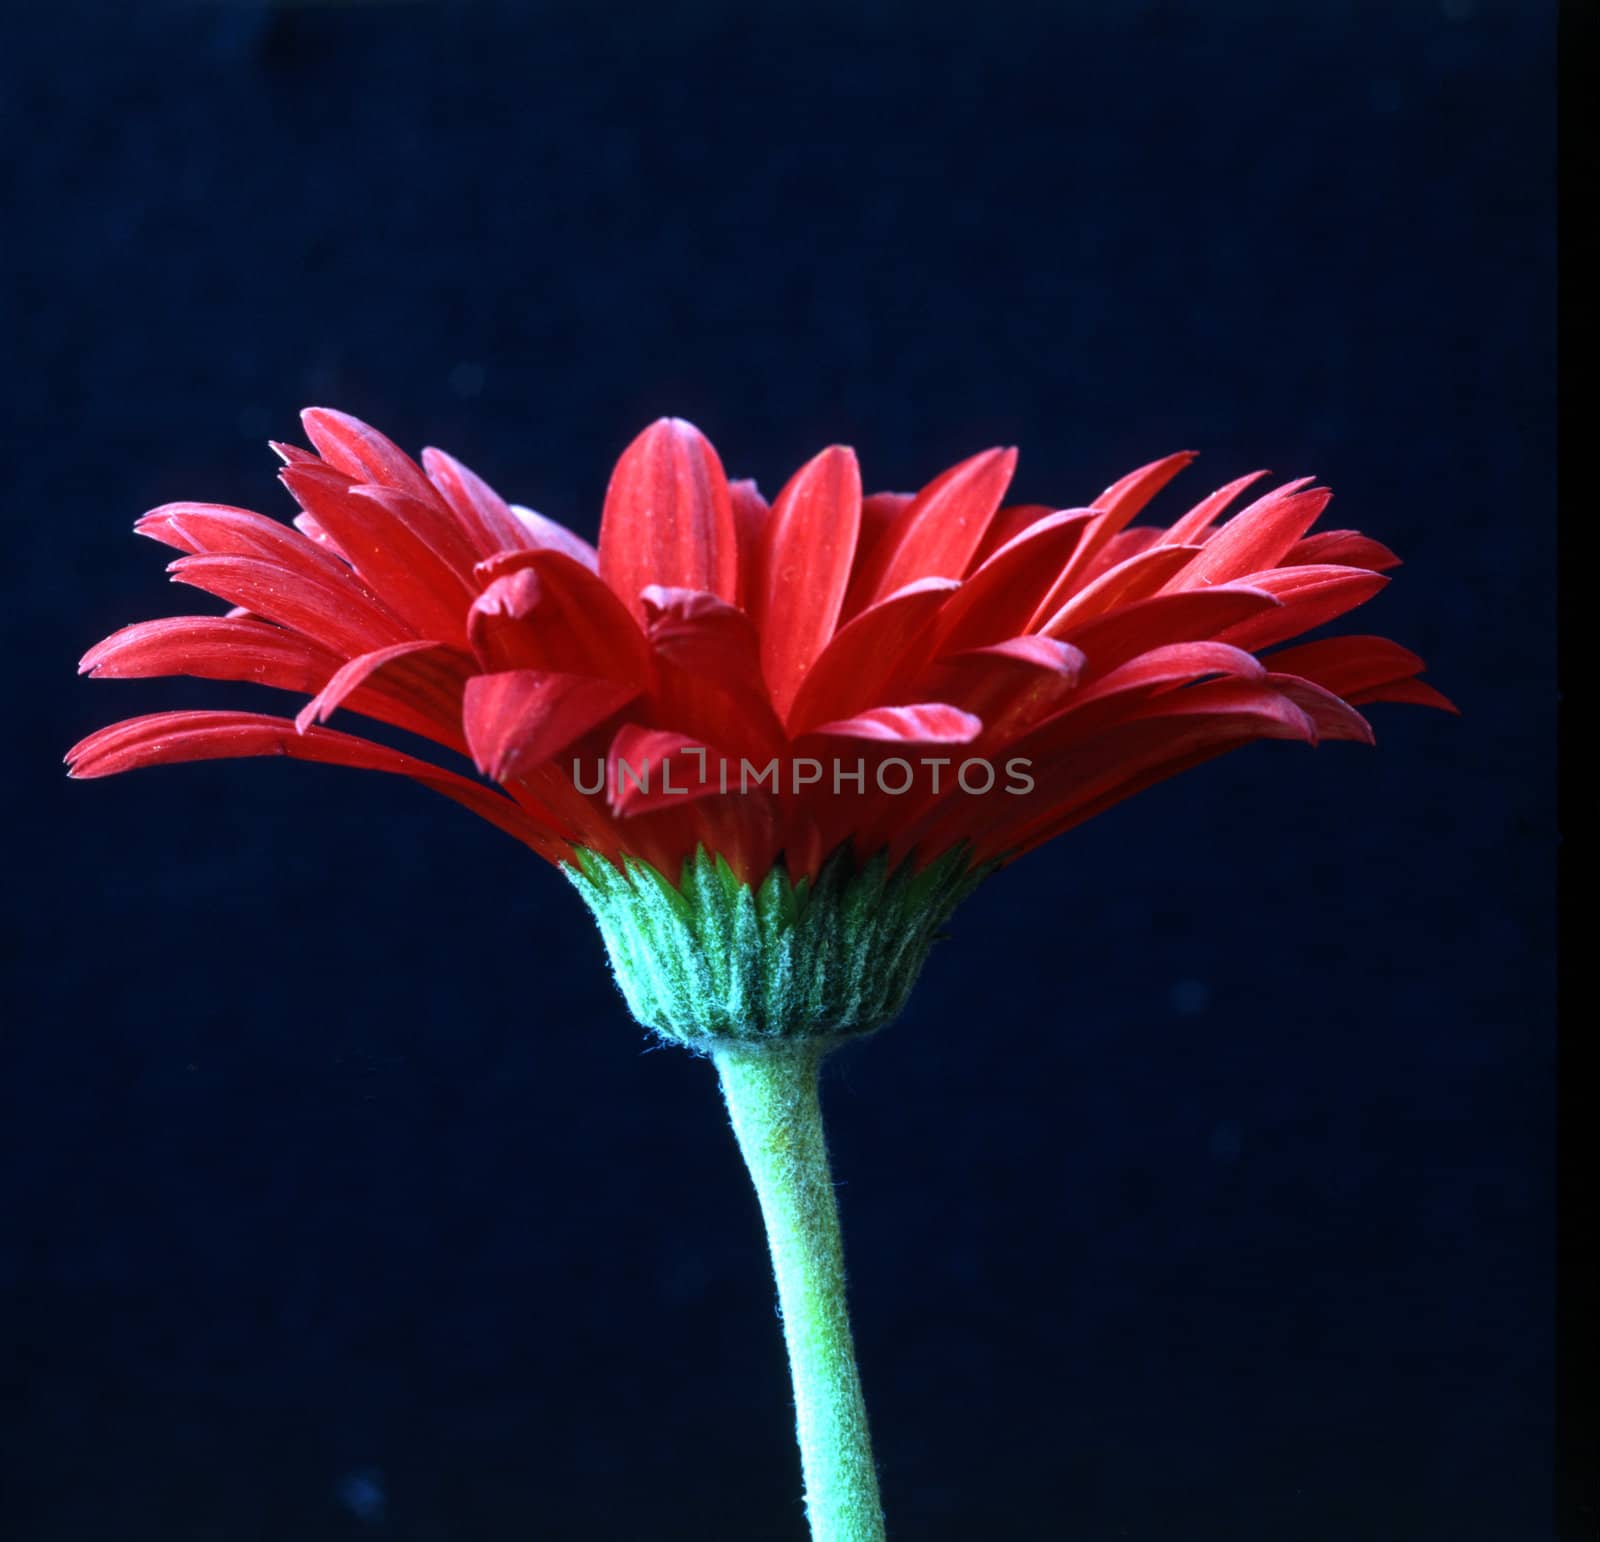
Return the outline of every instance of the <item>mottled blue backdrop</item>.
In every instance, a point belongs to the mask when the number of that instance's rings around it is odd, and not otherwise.
[[[67,744],[115,715],[246,697],[190,682],[93,685],[73,678],[81,650],[123,622],[194,606],[128,526],[148,506],[188,497],[287,511],[266,446],[308,401],[365,415],[410,447],[447,446],[515,497],[591,532],[612,458],[655,415],[687,415],[770,491],[822,443],[854,442],[874,486],[903,487],[992,442],[1019,443],[1023,499],[1077,504],[1134,464],[1192,446],[1192,496],[1258,465],[1331,483],[1335,517],[1396,547],[1407,566],[1355,623],[1416,646],[1465,717],[1377,707],[1380,748],[1261,746],[1150,792],[1026,861],[965,906],[902,1024],[837,1058],[827,1085],[863,1365],[897,1538],[1541,1542],[1551,1534],[1553,19],[1547,6],[1498,0],[922,5],[150,4],[19,8],[7,25],[5,105],[7,840],[0,1096],[0,1535],[23,1542],[323,1541],[792,1542],[804,1536],[782,1353],[755,1210],[705,1063],[648,1047],[623,1015],[587,918],[560,878],[492,829],[411,785],[303,764],[217,764],[75,786],[58,767]]]

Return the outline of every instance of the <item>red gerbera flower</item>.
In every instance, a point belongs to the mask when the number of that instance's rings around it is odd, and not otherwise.
[[[1302,480],[1272,489],[1223,518],[1262,472],[1222,487],[1165,528],[1132,522],[1193,456],[1178,453],[1130,473],[1083,508],[1003,504],[1016,452],[988,450],[946,470],[915,495],[863,493],[855,453],[832,446],[799,469],[769,508],[751,481],[729,482],[710,442],[681,420],[654,423],[622,455],[607,490],[598,551],[561,525],[506,502],[457,460],[429,449],[418,466],[380,433],[341,413],[311,408],[302,417],[316,454],[279,444],[297,529],[236,507],[176,502],[147,513],[135,529],[184,552],[168,571],[236,607],[227,614],[133,624],[91,649],[80,667],[98,678],[181,674],[261,683],[311,696],[295,720],[246,712],[184,711],[134,718],[88,736],[68,756],[73,776],[94,777],[165,762],[276,754],[403,774],[454,798],[557,863],[578,847],[674,872],[701,845],[753,882],[780,862],[793,877],[814,873],[834,848],[927,861],[965,842],[976,860],[1012,858],[1151,783],[1254,739],[1372,739],[1358,706],[1383,699],[1450,706],[1418,677],[1420,659],[1381,637],[1345,636],[1260,655],[1370,599],[1397,558],[1355,531],[1311,532],[1330,495]],[[407,730],[470,758],[498,788],[322,724],[340,708]]]
[[[67,758],[81,778],[171,761],[281,754],[403,774],[445,793],[565,867],[597,918],[622,990],[639,1021],[711,1055],[768,1225],[793,1376],[809,1517],[817,1542],[882,1542],[883,1522],[845,1304],[838,1222],[817,1101],[817,1065],[832,1043],[894,1017],[945,917],[981,875],[1151,783],[1254,739],[1372,738],[1358,706],[1381,699],[1450,706],[1418,678],[1420,659],[1381,637],[1342,637],[1265,653],[1370,599],[1395,556],[1353,530],[1310,534],[1330,495],[1300,480],[1267,492],[1223,519],[1260,472],[1214,492],[1166,528],[1132,522],[1192,456],[1180,453],[1129,474],[1084,509],[1003,504],[1016,454],[992,449],[946,470],[915,495],[863,494],[854,452],[833,446],[800,468],[769,508],[751,482],[728,482],[712,446],[689,424],[662,420],[635,439],[612,474],[597,551],[558,524],[507,503],[451,457],[427,450],[420,467],[359,421],[318,408],[303,415],[317,454],[282,445],[283,479],[302,509],[292,529],[243,509],[167,504],[136,528],[181,550],[172,575],[233,605],[228,615],[138,623],[91,649],[81,667],[98,676],[194,675],[284,687],[311,697],[295,720],[242,712],[175,712],[134,719],[90,735]],[[342,707],[467,755],[491,784],[320,725]]]

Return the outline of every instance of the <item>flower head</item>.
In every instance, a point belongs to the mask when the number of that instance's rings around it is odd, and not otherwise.
[[[282,479],[301,508],[292,528],[247,510],[200,503],[165,504],[135,528],[181,552],[171,576],[230,604],[229,613],[136,623],[89,650],[80,668],[99,678],[179,674],[261,683],[310,696],[295,719],[244,712],[183,711],[132,719],[89,736],[68,755],[73,775],[87,778],[164,762],[275,754],[405,774],[459,801],[557,863],[580,848],[673,871],[702,846],[754,882],[781,864],[793,878],[815,874],[834,849],[926,862],[962,845],[979,861],[1012,858],[1153,782],[1253,739],[1371,739],[1359,706],[1382,699],[1449,705],[1417,676],[1422,661],[1381,637],[1342,637],[1266,652],[1370,599],[1397,558],[1355,531],[1311,532],[1330,495],[1300,480],[1264,492],[1224,519],[1260,473],[1213,492],[1167,527],[1132,523],[1193,456],[1179,453],[1130,473],[1081,509],[1003,503],[1016,453],[988,450],[946,470],[916,494],[863,494],[855,453],[835,445],[800,468],[769,507],[752,482],[729,482],[710,442],[683,421],[656,422],[627,448],[610,480],[597,550],[561,525],[503,500],[460,462],[430,449],[419,466],[373,429],[341,413],[312,408],[303,419],[316,453],[281,444]],[[469,757],[496,787],[322,724],[339,710],[378,720]]]
[[[67,757],[78,778],[185,760],[278,754],[406,775],[472,809],[573,875],[602,922],[614,961],[635,950],[716,955],[741,914],[737,897],[778,874],[789,899],[773,899],[779,931],[795,922],[809,889],[845,907],[810,924],[842,935],[863,902],[840,872],[890,874],[940,868],[918,935],[930,936],[971,875],[1013,858],[1152,783],[1255,739],[1372,739],[1359,706],[1382,699],[1450,706],[1418,677],[1419,658],[1382,637],[1349,636],[1279,647],[1373,597],[1397,559],[1379,543],[1348,529],[1311,533],[1330,496],[1303,479],[1245,497],[1264,473],[1231,482],[1164,527],[1133,522],[1193,456],[1178,453],[1131,472],[1083,508],[1004,503],[1016,452],[990,449],[945,470],[915,494],[864,494],[854,451],[835,445],[801,466],[769,506],[751,481],[729,481],[708,439],[677,419],[654,423],[623,452],[606,493],[598,550],[556,522],[504,500],[457,460],[429,449],[419,466],[375,430],[344,414],[312,408],[302,418],[315,452],[279,444],[283,480],[301,509],[291,527],[247,510],[202,503],[170,503],[142,517],[135,529],[182,552],[168,571],[233,609],[131,625],[89,650],[80,668],[97,677],[185,675],[260,683],[310,697],[294,719],[240,711],[171,711],[121,722],[87,737]],[[324,725],[337,711],[365,716],[470,760],[483,779]],[[608,870],[662,875],[674,901],[629,942]],[[749,1014],[748,981],[723,986],[723,1018]],[[691,969],[678,998],[703,1000],[707,983]],[[711,932],[667,936],[681,911]],[[823,990],[810,1016],[844,1010]]]

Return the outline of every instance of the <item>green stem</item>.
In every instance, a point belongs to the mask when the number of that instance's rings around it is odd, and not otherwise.
[[[724,1043],[713,1052],[733,1128],[756,1190],[769,1241],[793,1382],[807,1514],[814,1542],[883,1542],[884,1525],[847,1309],[840,1226],[818,1102],[818,1069],[823,1050],[815,1041],[787,1041],[766,1046]]]

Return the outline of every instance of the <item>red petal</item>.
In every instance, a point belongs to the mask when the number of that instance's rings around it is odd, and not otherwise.
[[[1266,661],[1274,670],[1308,679],[1349,700],[1354,692],[1414,676],[1425,668],[1422,658],[1389,639],[1367,635],[1346,635],[1304,644],[1274,652]]]
[[[639,592],[649,584],[704,590],[734,602],[738,597],[738,544],[727,480],[713,447],[697,429],[682,420],[662,419],[641,433],[622,455],[612,475],[605,500],[600,537],[600,574],[635,615],[641,615]]]
[[[296,633],[257,620],[186,616],[139,623],[123,628],[88,651],[80,662],[79,671],[97,678],[142,678],[181,675],[210,679],[244,681],[306,693],[315,692],[339,666],[342,656]]]
[[[401,509],[380,489],[365,497],[338,473],[317,465],[287,466],[279,475],[299,503],[326,530],[376,595],[418,634],[464,643],[466,611],[472,596],[472,587],[405,518]]]
[[[705,742],[708,738],[738,752],[768,756],[781,752],[786,735],[770,701],[760,663],[760,641],[753,623],[743,611],[705,592],[649,586],[641,594],[647,618],[647,633],[657,668],[651,694],[654,720],[671,723]]]
[[[1316,722],[1300,705],[1269,680],[1261,682],[1225,679],[1205,682],[1184,689],[1156,695],[1132,716],[1140,720],[1159,718],[1214,717],[1254,722],[1256,737],[1292,739],[1314,744],[1318,737]]]
[[[760,584],[759,556],[763,530],[770,511],[754,480],[740,479],[729,483],[730,505],[734,523],[739,560],[738,603],[748,609]]]
[[[1059,715],[1060,732],[1076,739],[1103,731],[1115,723],[1144,716],[1148,701],[1216,675],[1258,683],[1266,679],[1266,670],[1253,655],[1227,645],[1202,641],[1161,646],[1125,663],[1077,691]]]
[[[1401,565],[1401,559],[1379,542],[1354,531],[1327,531],[1310,535],[1297,542],[1282,559],[1282,566],[1309,565],[1338,565],[1365,568],[1379,573]]]
[[[419,466],[380,432],[348,414],[325,408],[307,408],[300,413],[303,426],[322,459],[353,480],[390,488],[425,502],[435,497],[435,490]]]
[[[1037,523],[1055,514],[1091,514],[1089,509],[1059,509],[1052,505],[1036,504],[1004,505],[997,511],[973,559],[974,567],[986,562],[1000,550],[1024,534]]]
[[[1093,515],[1088,511],[1063,511],[1044,515],[986,559],[947,601],[939,613],[940,651],[971,648],[1021,634],[1075,548]]]
[[[922,682],[933,695],[977,716],[984,724],[983,741],[991,748],[1028,730],[1062,706],[1072,696],[1084,663],[1082,654],[1071,645],[1031,635],[944,657]]]
[[[1390,640],[1374,636],[1355,635],[1332,638],[1281,650],[1266,661],[1274,670],[1307,679],[1356,706],[1375,701],[1402,701],[1433,706],[1455,713],[1456,707],[1435,689],[1414,678],[1425,666],[1420,657]]]
[[[861,612],[837,632],[809,673],[790,710],[788,723],[791,734],[803,732],[819,721],[850,716],[880,701],[895,682],[908,683],[925,663],[931,646],[931,624],[947,597],[959,588],[956,580],[929,578],[912,584]]]
[[[637,694],[636,688],[587,676],[539,670],[519,670],[473,677],[466,685],[463,716],[467,741],[475,763],[485,775],[498,782],[507,782],[551,759],[621,708]]]
[[[199,711],[161,713],[120,722],[85,738],[67,756],[72,777],[90,779],[160,764],[273,755],[404,775],[453,799],[552,860],[562,860],[569,852],[557,832],[502,795],[463,777],[370,742],[324,728],[300,734],[290,720],[253,713]]]
[[[268,440],[269,446],[282,462],[290,464],[311,462],[319,459],[314,453],[293,444],[272,440]]]
[[[1240,582],[1276,595],[1282,602],[1282,609],[1244,621],[1218,634],[1224,640],[1253,651],[1289,639],[1348,612],[1368,600],[1388,584],[1389,579],[1364,569],[1329,566],[1283,568],[1249,576]]]
[[[1044,635],[1058,637],[1079,629],[1117,609],[1151,597],[1159,592],[1202,548],[1160,544],[1133,556],[1102,574],[1076,593],[1052,615],[1046,617],[1032,628]]]
[[[1371,702],[1385,702],[1406,703],[1432,707],[1458,716],[1461,710],[1447,697],[1429,684],[1420,680],[1414,679],[1394,682],[1388,685],[1356,693],[1355,704],[1365,704]]]
[[[982,733],[983,723],[979,718],[947,703],[932,702],[879,707],[855,715],[847,719],[828,722],[808,731],[809,736],[831,736],[882,742],[909,743],[969,743]]]
[[[915,497],[912,493],[879,492],[865,495],[862,501],[861,522],[850,590],[855,591],[862,572],[883,539]],[[850,607],[851,601],[847,590],[846,608]]]
[[[494,489],[468,467],[443,451],[430,447],[422,451],[422,463],[429,481],[466,528],[473,531],[482,555],[487,556],[497,551],[513,549],[531,544],[509,506]]]
[[[1085,581],[1097,557],[1112,539],[1125,528],[1176,475],[1196,458],[1195,451],[1177,453],[1137,469],[1106,489],[1092,505],[1098,516],[1091,522],[1067,566],[1036,610],[1040,617],[1052,617]]]
[[[852,450],[834,445],[803,466],[780,493],[765,524],[758,570],[761,576],[752,611],[760,629],[762,667],[778,713],[786,714],[806,673],[832,637],[848,583],[860,527],[861,489],[859,470]]]
[[[1093,557],[1077,574],[1077,587],[1081,590],[1110,570],[1160,544],[1172,544],[1160,540],[1164,532],[1156,526],[1131,526],[1105,540]]]
[[[1212,637],[1250,617],[1278,611],[1280,601],[1263,590],[1234,585],[1179,594],[1163,594],[1128,606],[1079,628],[1072,628],[1067,638],[1083,651],[1096,677],[1140,654],[1169,643],[1194,641]]]
[[[649,668],[647,643],[632,615],[603,580],[569,557],[552,549],[515,553],[516,568],[493,581],[471,606],[467,627],[472,646],[487,670],[536,669],[609,678],[641,686]]]
[[[421,640],[394,645],[364,654],[340,666],[317,695],[296,715],[296,727],[303,733],[315,723],[323,722],[364,686],[378,685],[435,725],[432,735],[457,748],[465,748],[460,725],[463,689],[474,668],[470,657],[436,642]]]
[[[562,524],[520,504],[513,504],[510,508],[525,531],[519,546],[557,551],[571,558],[589,571],[597,574],[599,569],[599,555],[595,547]]]
[[[1264,665],[1250,653],[1230,645],[1211,641],[1194,641],[1158,647],[1112,670],[1079,694],[1074,706],[1089,704],[1100,699],[1131,691],[1145,692],[1152,688],[1193,682],[1208,675],[1219,674],[1258,681],[1267,677]]]
[[[1344,740],[1373,745],[1374,737],[1370,724],[1353,706],[1315,684],[1292,675],[1273,673],[1266,677],[1271,685],[1299,707],[1314,724],[1318,739]]]
[[[199,589],[301,633],[347,657],[408,638],[405,626],[363,598],[355,587],[316,570],[309,571],[246,557],[198,555],[180,558],[168,567],[173,580]]]
[[[293,518],[294,526],[319,547],[348,565],[348,559],[333,538],[314,517],[302,511]]]
[[[1175,591],[1199,588],[1235,580],[1276,566],[1322,513],[1332,495],[1325,489],[1291,490],[1293,484],[1266,495],[1234,516],[1205,544],[1202,551],[1169,586]]]
[[[983,809],[986,822],[975,830],[956,825],[956,836],[974,838],[976,856],[1021,855],[1136,793],[1257,738],[1286,736],[1277,718],[1251,710],[1232,712],[1213,710],[1201,716],[1123,722],[1088,740],[1045,750],[1028,738],[1013,747],[1016,753],[1029,760],[1035,787],[1024,795],[1006,798]],[[1289,737],[1304,737],[1307,726],[1305,722]],[[1051,727],[1035,738],[1042,741],[1055,730]],[[935,828],[932,837],[950,838]],[[1299,710],[1279,700],[1292,714]]]
[[[962,578],[983,539],[1014,473],[1017,457],[1015,448],[987,450],[946,470],[913,498],[878,542],[853,584],[849,611],[854,612],[883,599],[923,577]]]
[[[482,554],[475,531],[463,525],[440,499],[419,500],[394,490],[367,484],[355,484],[350,487],[351,496],[376,503],[420,540],[457,578],[468,593],[474,592],[473,571]]]
[[[1181,451],[1147,464],[1127,474],[1107,488],[1093,502],[1092,507],[1103,512],[1114,530],[1125,528],[1174,477],[1197,458],[1197,451]]]
[[[291,567],[319,570],[345,582],[352,581],[348,569],[331,553],[319,547],[309,536],[253,511],[212,504],[170,503],[149,511],[134,524],[135,532],[186,553],[257,557]]]
[[[1260,470],[1243,476],[1208,495],[1163,533],[1162,544],[1191,544],[1202,540],[1216,520],[1243,491],[1270,473]]]
[[[679,733],[625,724],[616,733],[607,756],[607,800],[613,812],[622,818],[672,808],[738,788],[738,762],[707,746],[704,742]],[[723,767],[728,769],[729,788],[723,788]]]

